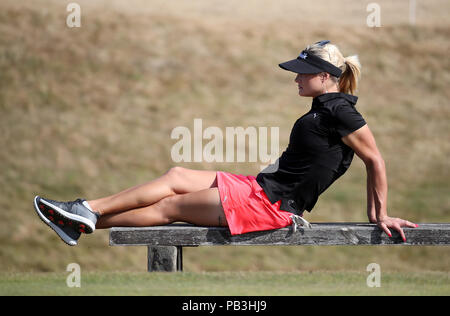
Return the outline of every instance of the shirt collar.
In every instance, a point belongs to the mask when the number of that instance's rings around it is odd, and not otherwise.
[[[358,99],[358,97],[353,95],[337,92],[333,92],[331,93],[327,93],[314,97],[313,100],[312,106],[313,108],[319,106],[321,106],[330,101],[338,98],[342,98],[344,99],[353,105],[355,105]]]

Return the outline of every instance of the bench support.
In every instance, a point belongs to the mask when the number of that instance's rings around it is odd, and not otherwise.
[[[182,246],[148,246],[148,272],[158,272],[162,271],[169,272],[182,271]]]

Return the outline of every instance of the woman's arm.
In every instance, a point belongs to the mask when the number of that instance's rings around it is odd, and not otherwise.
[[[387,215],[387,192],[388,190],[385,163],[377,147],[372,133],[367,125],[364,126],[342,138],[343,142],[354,150],[357,155],[362,159],[366,166],[367,174],[367,211],[370,222],[376,222],[381,229],[387,234],[391,236],[390,228],[397,230],[400,234],[403,240],[407,240],[401,227],[417,227],[417,225],[408,221],[398,218],[392,218]]]
[[[375,207],[374,196],[373,192],[374,188],[373,180],[368,168],[366,168],[367,174],[367,215],[370,223],[377,223],[376,211]]]

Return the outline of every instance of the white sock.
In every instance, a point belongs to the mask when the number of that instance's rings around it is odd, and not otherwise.
[[[94,213],[94,212],[90,206],[87,201],[84,201],[82,204],[92,212]]]

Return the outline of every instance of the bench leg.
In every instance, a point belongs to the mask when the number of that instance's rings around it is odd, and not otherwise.
[[[164,271],[169,272],[182,271],[182,246],[148,246],[148,272],[155,272]]]

